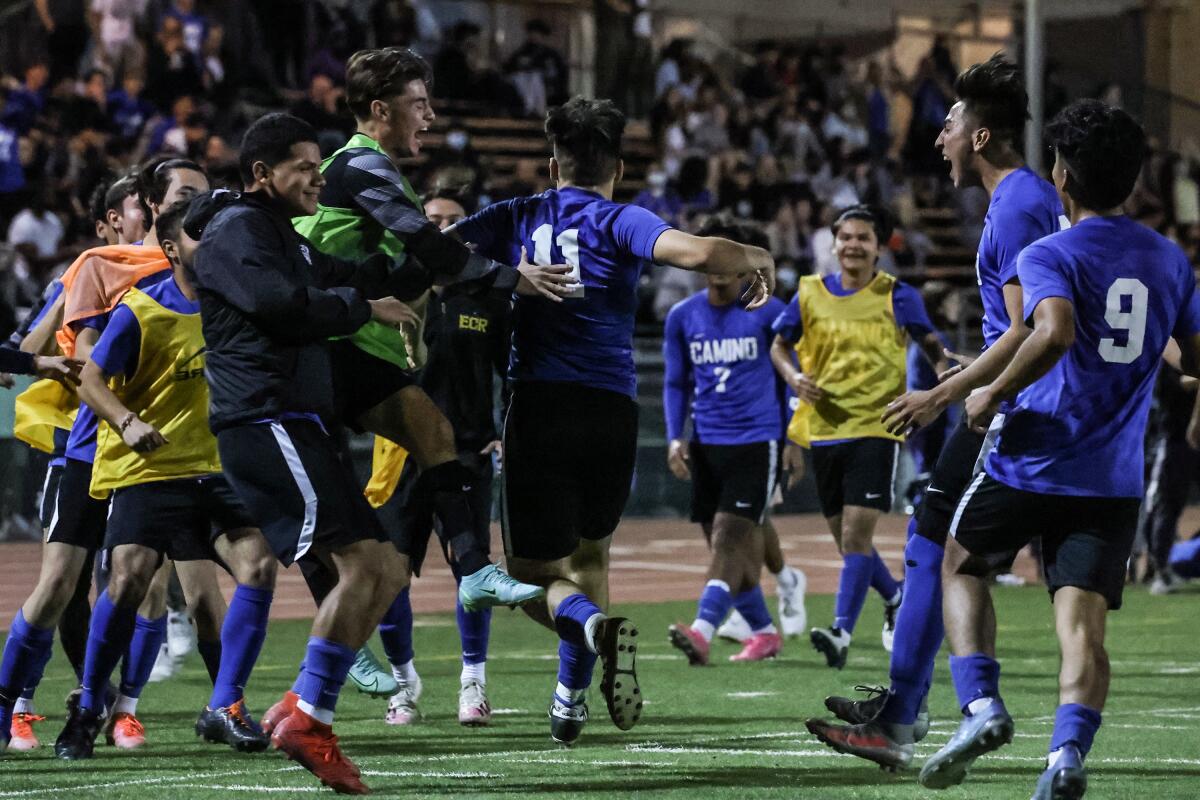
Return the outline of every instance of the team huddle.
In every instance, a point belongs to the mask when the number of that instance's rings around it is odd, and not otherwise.
[[[607,612],[609,547],[633,485],[638,423],[633,338],[639,272],[648,261],[708,274],[708,288],[671,309],[664,337],[669,468],[693,487],[692,514],[712,550],[695,621],[670,626],[668,640],[694,665],[708,664],[715,635],[744,643],[734,661],[769,659],[805,627],[803,572],[785,563],[768,511],[783,475],[798,479],[809,449],[823,515],[844,559],[832,623],[808,634],[830,667],[842,669],[870,589],[882,596],[891,688],[865,700],[829,697],[825,705],[846,724],[808,720],[821,742],[893,769],[907,767],[930,724],[926,702],[943,637],[964,720],[952,739],[920,770],[929,789],[961,784],[975,759],[1012,741],[1015,726],[1001,699],[988,575],[1040,535],[1062,653],[1060,704],[1036,800],[1080,797],[1108,689],[1105,613],[1119,606],[1142,490],[1142,438],[1160,360],[1200,377],[1200,310],[1188,261],[1174,245],[1119,213],[1141,167],[1145,136],[1129,115],[1091,100],[1071,104],[1046,130],[1056,154],[1052,185],[1023,165],[1016,143],[1027,118],[1025,90],[1015,69],[998,58],[965,70],[938,143],[957,186],[981,181],[991,198],[977,264],[986,348],[976,361],[951,365],[917,292],[875,266],[890,229],[885,213],[862,205],[843,210],[833,225],[839,273],[804,278],[790,303],[774,299],[774,266],[761,230],[721,217],[689,235],[641,208],[614,202],[625,119],[610,101],[575,99],[546,114],[553,191],[494,204],[469,217],[451,195],[418,196],[396,164],[416,154],[432,120],[429,66],[407,49],[357,52],[347,63],[347,94],[358,132],[324,160],[312,127],[288,114],[266,114],[247,130],[239,153],[243,191],[211,190],[202,168],[186,159],[159,159],[111,185],[95,205],[96,230],[108,243],[79,256],[22,329],[19,350],[0,350],[0,369],[42,377],[18,399],[18,433],[53,456],[45,485],[43,573],[11,627],[0,662],[0,750],[36,748],[34,699],[58,626],[80,683],[53,749],[62,759],[91,759],[100,732],[118,748],[146,744],[136,707],[166,633],[159,584],[173,567],[194,617],[213,689],[194,726],[203,739],[253,753],[275,746],[341,794],[370,791],[332,733],[339,691],[371,657],[364,645],[378,629],[392,673],[372,693],[390,695],[385,721],[403,726],[420,718],[409,589],[434,534],[456,579],[462,662],[459,721],[471,727],[491,722],[485,675],[491,607],[516,606],[558,635],[558,671],[548,704],[552,740],[573,746],[589,720],[588,693],[595,677],[612,723],[629,731],[643,713],[636,624]],[[266,635],[278,566],[299,565],[317,608],[293,687],[255,720],[244,695]],[[964,399],[964,421],[947,440],[910,530],[902,582],[892,575],[872,543],[878,517],[890,510],[900,442]],[[373,474],[364,488],[341,445],[344,429],[376,435]],[[905,394],[905,351],[911,339],[942,376],[935,389]],[[503,570],[489,554],[493,455],[502,452]],[[92,564],[103,553],[110,573],[81,635],[67,623],[87,616]],[[765,565],[778,583],[782,634],[774,624],[759,581]],[[221,568],[237,583],[227,607],[215,580]],[[497,371],[505,382],[502,431],[493,399]]]

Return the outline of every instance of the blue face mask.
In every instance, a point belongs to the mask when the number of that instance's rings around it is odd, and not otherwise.
[[[465,149],[468,143],[469,138],[467,132],[455,130],[448,133],[445,140],[447,147],[456,151],[461,151]]]

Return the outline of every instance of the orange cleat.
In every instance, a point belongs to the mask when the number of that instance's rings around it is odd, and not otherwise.
[[[275,727],[295,710],[299,699],[298,695],[290,690],[284,693],[282,698],[267,711],[260,720],[259,725],[264,734],[270,735]]]
[[[323,784],[342,794],[368,794],[371,790],[361,781],[359,769],[342,754],[338,746],[338,739],[332,732],[332,727],[315,719],[297,708],[292,714],[277,723],[271,736],[273,746],[314,774]]]
[[[46,720],[45,716],[22,712],[13,714],[10,730],[11,738],[8,744],[8,749],[19,751],[30,751],[40,746],[40,742],[33,730],[33,723]]]
[[[134,714],[120,712],[113,715],[105,728],[106,739],[109,745],[115,746],[121,749],[135,749],[143,746],[146,742],[144,727]]]

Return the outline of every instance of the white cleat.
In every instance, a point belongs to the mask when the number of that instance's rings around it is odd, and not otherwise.
[[[423,687],[419,677],[415,682],[401,686],[400,690],[389,699],[387,711],[385,715],[385,722],[390,725],[411,725],[421,721],[422,717],[418,704]]]
[[[739,643],[745,643],[753,634],[749,624],[735,608],[723,624],[715,630],[716,636],[723,639]]]
[[[164,642],[161,647],[147,682],[154,683],[168,680],[178,673],[182,665],[182,659],[177,659],[171,654],[168,643]]]
[[[807,627],[807,616],[805,604],[807,581],[805,572],[786,565],[784,572],[789,573],[793,579],[789,587],[785,589],[782,584],[777,586],[779,613],[781,631],[785,637],[796,637],[803,636]]]
[[[485,687],[477,681],[471,681],[461,687],[459,695],[459,706],[458,717],[460,724],[469,727],[483,727],[490,724],[492,715],[491,707],[486,695]]]
[[[171,654],[177,661],[181,661],[197,648],[197,635],[196,630],[186,611],[180,611],[168,610],[166,642]]]

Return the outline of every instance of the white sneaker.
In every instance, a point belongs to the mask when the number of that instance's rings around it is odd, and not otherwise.
[[[168,612],[166,641],[172,656],[180,662],[196,649],[197,643],[197,633],[186,611],[177,611],[171,610]]]
[[[389,699],[388,707],[385,717],[385,723],[392,725],[409,725],[419,722],[422,718],[418,703],[423,687],[422,683],[419,678],[415,681],[402,686],[398,692]]]
[[[490,724],[492,712],[486,694],[485,687],[477,681],[471,681],[461,687],[459,697],[459,708],[458,717],[460,724],[470,727],[483,727]]]
[[[1017,587],[1023,587],[1027,583],[1025,579],[1010,572],[997,574],[994,578],[995,583],[1000,586]]]
[[[740,643],[743,643],[751,637],[753,633],[748,623],[736,609],[733,609],[723,624],[715,630],[716,637]]]
[[[787,565],[783,571],[790,574],[794,579],[790,587],[786,591],[782,585],[777,585],[779,615],[781,631],[785,637],[798,637],[803,635],[807,626],[807,616],[805,604],[807,581],[805,573],[800,570]]]
[[[1173,593],[1179,590],[1184,585],[1185,581],[1181,578],[1171,569],[1167,568],[1156,575],[1149,589],[1150,594],[1155,595],[1165,595]]]
[[[179,672],[182,662],[172,656],[168,645],[165,641],[161,646],[148,680],[151,683],[155,683],[165,681],[173,677]]]

